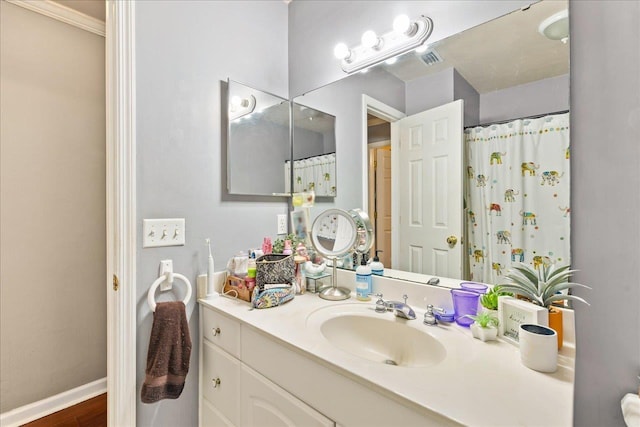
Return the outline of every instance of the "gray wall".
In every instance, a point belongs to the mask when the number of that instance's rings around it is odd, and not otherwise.
[[[369,0],[355,1],[326,0],[309,0],[305,1],[293,1],[289,6],[289,33],[295,36],[289,38],[289,58],[290,92],[294,97],[347,76],[333,55],[333,48],[338,42],[343,42],[350,46],[359,44],[363,29],[374,28],[381,32],[392,30],[393,17],[402,13],[412,17],[424,14],[432,18],[435,24],[428,42],[432,43],[527,5],[532,2],[520,0],[485,0],[478,2],[442,0],[424,1],[390,0],[382,1]]]
[[[472,126],[479,123],[480,107],[480,96],[476,89],[461,76],[457,70],[454,70],[453,78],[454,82],[453,92],[454,92],[453,100],[464,99],[464,111],[463,126]],[[568,92],[567,94],[567,100],[568,98]]]
[[[569,75],[562,75],[506,89],[480,95],[480,123],[485,124],[531,116],[567,110],[569,109]]]
[[[137,132],[137,214],[140,231],[143,218],[185,217],[187,244],[183,247],[141,249],[142,235],[138,230],[137,281],[138,313],[137,346],[137,374],[138,394],[142,383],[152,318],[146,302],[147,290],[157,276],[160,259],[173,259],[175,271],[186,275],[195,287],[196,274],[206,272],[206,255],[205,238],[211,237],[216,270],[224,269],[227,259],[239,250],[258,246],[265,235],[276,236],[276,214],[287,212],[286,200],[229,196],[222,189],[223,162],[222,149],[226,125],[221,119],[225,97],[221,83],[229,77],[265,91],[286,96],[288,92],[287,47],[287,5],[281,1],[162,1],[136,2]],[[142,404],[138,399],[137,412],[138,426],[197,426],[198,354],[198,317],[195,296],[187,308],[191,333],[194,344],[185,390],[179,400],[166,400],[153,404]]]
[[[105,177],[105,85],[104,38],[6,2],[0,3],[0,74],[1,78],[0,127],[0,210],[0,412],[5,412],[106,377],[106,312]]]
[[[576,308],[577,356],[574,421],[576,427],[624,426],[619,401],[625,393],[637,391],[640,365],[640,224],[637,217],[640,210],[640,72],[640,1],[572,1],[570,5],[571,47],[571,132],[572,146],[572,247],[574,264],[580,271],[576,276],[577,281],[593,286],[593,290],[579,292],[592,303],[590,308],[579,304]]]
[[[321,110],[336,117],[336,158],[337,196],[329,200],[318,200],[311,213],[311,222],[315,217],[316,213],[331,207],[339,207],[345,209],[358,208],[362,207],[362,146],[363,140],[362,129],[362,94],[366,93],[371,97],[403,112],[405,103],[404,90],[404,83],[382,69],[375,69],[366,74],[357,74],[297,98],[296,102]]]
[[[453,101],[454,91],[454,68],[449,68],[439,72],[422,77],[406,82],[405,88],[406,108],[400,109],[408,115],[412,115]]]

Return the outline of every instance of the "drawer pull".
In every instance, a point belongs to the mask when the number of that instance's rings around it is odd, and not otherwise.
[[[217,336],[221,334],[221,331],[219,327],[215,327],[217,328],[212,328],[212,330],[213,336]]]
[[[219,387],[221,383],[220,378],[214,378],[216,379],[212,379],[213,387],[215,388]]]

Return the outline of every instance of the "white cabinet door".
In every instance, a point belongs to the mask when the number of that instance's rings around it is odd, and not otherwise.
[[[235,425],[240,425],[240,403],[238,398],[239,394],[240,380],[240,361],[236,359],[224,351],[203,339],[203,370],[201,378],[202,396],[207,400],[218,410]]]
[[[201,399],[201,412],[200,427],[234,427],[232,423],[219,412],[214,406],[204,399]]]
[[[242,364],[241,375],[242,426],[247,427],[316,427],[334,427],[335,423],[264,377]]]

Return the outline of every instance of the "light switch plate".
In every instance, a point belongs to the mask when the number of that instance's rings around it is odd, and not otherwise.
[[[172,219],[143,219],[143,248],[171,246],[181,246],[185,245],[185,218],[174,218]]]

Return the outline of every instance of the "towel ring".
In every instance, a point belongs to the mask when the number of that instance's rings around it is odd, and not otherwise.
[[[168,279],[168,274],[159,277],[151,286],[149,289],[147,298],[148,304],[152,312],[155,312],[156,307],[155,296],[155,292],[161,283]],[[187,286],[187,292],[183,302],[186,305],[191,298],[192,292],[192,287],[190,282],[187,277],[181,274],[176,273],[172,273],[174,278],[182,280]]]

